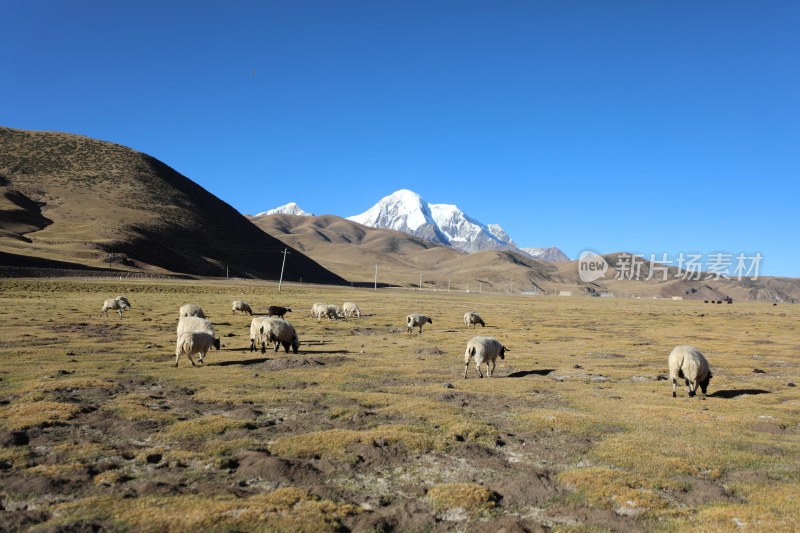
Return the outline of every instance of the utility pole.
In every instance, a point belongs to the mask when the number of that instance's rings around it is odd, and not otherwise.
[[[229,278],[229,267],[230,266],[226,265],[226,278]]]
[[[279,284],[279,291],[281,291],[282,280],[283,276],[286,258],[286,256],[291,253],[289,251],[288,253],[288,248],[284,248],[286,249],[281,253],[283,254],[283,258],[280,277]]]
[[[419,289],[421,292],[422,288],[422,273],[420,273],[419,276]]]
[[[376,264],[375,267],[375,271],[374,286],[374,290],[377,291],[377,280],[378,268],[378,264]]]
[[[448,293],[450,292],[451,282],[450,278],[449,280],[448,278]]]
[[[482,282],[479,282],[479,294],[482,294]]]

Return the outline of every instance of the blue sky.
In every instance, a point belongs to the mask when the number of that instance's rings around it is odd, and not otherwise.
[[[72,132],[122,144],[157,157],[241,211],[253,214],[293,200],[316,214],[355,215],[400,187],[412,189],[432,203],[454,203],[483,223],[500,223],[521,246],[558,246],[574,259],[585,249],[643,253],[762,253],[761,274],[800,276],[800,257],[796,252],[800,184],[800,3],[793,1],[658,1],[350,2],[344,1],[160,2],[56,1],[5,2],[0,27],[0,125],[16,128]]]

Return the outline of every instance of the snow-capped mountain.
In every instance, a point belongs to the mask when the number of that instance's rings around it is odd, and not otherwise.
[[[510,249],[514,247],[513,241],[499,225],[488,226],[468,216],[455,205],[447,204],[429,204],[415,192],[403,189],[383,198],[367,211],[359,215],[348,217],[348,219],[371,227],[394,229],[470,252],[488,249]]]
[[[521,248],[521,250],[537,260],[548,262],[569,262],[570,258],[562,251],[556,247],[549,247],[547,248]]]
[[[295,202],[291,202],[276,208],[263,212],[257,214],[254,216],[262,216],[276,214],[287,214],[303,216],[313,216],[315,214],[302,210]]]

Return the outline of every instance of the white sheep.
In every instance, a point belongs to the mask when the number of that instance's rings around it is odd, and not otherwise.
[[[495,368],[495,363],[498,356],[504,360],[505,352],[511,351],[494,338],[477,336],[468,341],[464,357],[465,366],[464,373],[464,377],[466,380],[468,367],[470,360],[474,358],[476,367],[480,377],[484,377],[481,370],[481,364],[486,363],[488,377],[491,377]],[[491,368],[488,366],[491,362]]]
[[[188,331],[180,334],[177,339],[175,366],[177,367],[180,356],[184,354],[188,357],[193,366],[196,366],[194,361],[191,355],[198,354],[199,363],[203,364],[206,353],[213,347],[220,350],[220,341],[206,331]]]
[[[672,383],[673,389],[672,396],[676,397],[677,382],[678,378],[683,378],[687,386],[689,397],[695,396],[698,385],[705,396],[712,374],[708,362],[701,352],[696,347],[685,345],[675,346],[668,358],[669,372],[669,377]]]
[[[465,325],[468,327],[471,325],[475,328],[477,323],[483,327],[485,327],[485,322],[477,313],[473,312],[466,312],[463,319]]]
[[[121,319],[123,316],[123,311],[132,307],[129,302],[124,296],[118,296],[114,299],[107,299],[105,300],[101,310],[101,314],[104,314],[107,318],[108,314],[108,310],[117,310]]]
[[[344,302],[342,308],[343,314],[344,312],[345,317],[350,317],[354,316],[361,317],[360,309],[355,303],[351,302]]]
[[[320,309],[326,305],[327,304],[318,303],[314,303],[311,309],[311,316],[315,318],[318,318],[319,312]]]
[[[250,328],[250,351],[252,352],[258,349],[258,345],[261,344],[262,348],[262,354],[265,350],[264,345],[265,342],[262,336],[261,329],[262,322],[270,318],[266,316],[257,316],[252,318]]]
[[[268,318],[262,322],[260,330],[262,337],[268,342],[274,343],[274,351],[278,351],[281,343],[288,354],[290,346],[296,355],[299,348],[299,339],[295,329],[288,321],[281,319]],[[262,353],[265,353],[265,347],[262,343]]]
[[[315,304],[314,308],[312,308],[318,321],[324,316],[330,320],[337,320],[343,316],[342,309],[338,305],[320,304]]]
[[[422,333],[422,326],[427,323],[432,323],[432,319],[424,315],[418,314],[409,314],[407,317],[407,331],[411,332],[414,327],[419,327],[419,333]]]
[[[238,311],[252,315],[253,313],[252,309],[250,305],[243,301],[237,301],[232,301],[232,314],[234,314]]]
[[[179,336],[183,333],[189,331],[206,331],[216,337],[216,333],[213,324],[207,319],[194,316],[179,317],[177,329],[177,335]]]
[[[179,317],[195,316],[202,318],[207,318],[203,311],[198,305],[192,304],[184,304],[179,311]]]

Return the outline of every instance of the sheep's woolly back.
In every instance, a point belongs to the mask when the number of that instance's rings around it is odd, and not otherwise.
[[[179,337],[182,333],[192,331],[205,331],[209,333],[213,336],[216,336],[215,328],[209,320],[194,316],[180,317],[177,328],[177,334]]]
[[[344,314],[348,317],[352,316],[356,316],[360,317],[361,315],[359,307],[355,303],[351,302],[345,302],[342,307]]]
[[[424,315],[420,314],[411,314],[407,316],[407,323],[409,327],[417,327],[423,325],[427,323],[432,323],[432,320],[428,317]]]
[[[481,317],[477,313],[473,312],[467,312],[464,316],[464,324],[470,326],[468,325],[473,325],[480,324],[485,327],[485,323]]]
[[[671,377],[682,378],[697,382],[703,381],[710,373],[708,362],[704,356],[697,348],[687,345],[682,345],[674,348],[670,354],[668,359],[670,374]]]
[[[279,343],[283,344],[288,353],[288,346],[292,347],[296,354],[299,346],[299,339],[295,329],[291,323],[283,319],[278,319],[268,318],[261,323],[261,336],[269,342]],[[277,343],[275,349],[277,351]]]
[[[198,305],[192,304],[184,304],[179,311],[179,317],[194,316],[202,318],[207,318],[203,311]]]
[[[232,312],[240,311],[248,314],[252,316],[252,310],[251,306],[247,303],[243,301],[232,301]]]
[[[257,316],[252,318],[250,327],[250,331],[251,351],[257,347],[257,345],[263,343],[261,329],[262,322],[270,318],[266,316]]]
[[[193,355],[199,354],[199,360],[202,364],[205,354],[213,347],[219,349],[220,345],[219,340],[209,333],[204,331],[188,331],[180,334],[177,339],[176,346],[176,353],[175,366],[178,366],[178,362],[181,355],[186,355],[194,366]]]
[[[676,397],[677,382],[679,378],[685,379],[690,397],[695,395],[698,388],[705,394],[710,380],[712,377],[708,362],[701,352],[696,347],[684,345],[675,347],[670,354],[668,358],[669,371],[672,384],[672,396]]]

